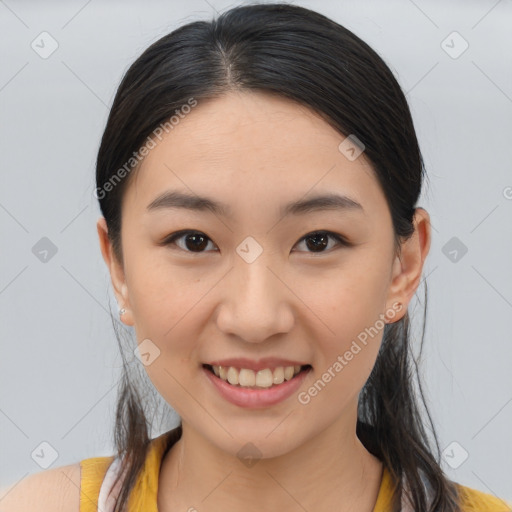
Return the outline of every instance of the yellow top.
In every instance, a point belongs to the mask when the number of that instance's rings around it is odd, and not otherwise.
[[[157,505],[157,494],[160,465],[164,455],[179,437],[176,428],[152,440],[149,448],[144,466],[137,480],[135,488],[128,501],[128,511],[133,512],[143,510],[147,512],[158,512]],[[100,496],[100,491],[107,471],[114,460],[114,456],[105,456],[85,459],[80,461],[81,475],[80,512],[98,512],[98,500]],[[462,511],[467,512],[512,512],[512,506],[489,494],[457,484],[462,498]],[[376,503],[373,512],[390,512],[390,506],[394,488],[390,472],[384,467],[382,479]],[[110,512],[111,508],[102,500],[101,512]]]

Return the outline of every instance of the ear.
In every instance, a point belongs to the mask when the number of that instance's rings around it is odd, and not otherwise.
[[[97,228],[101,252],[104,260],[109,270],[115,295],[120,308],[125,308],[126,312],[120,317],[122,322],[130,326],[134,325],[128,294],[128,288],[125,279],[124,269],[115,256],[111,243],[108,237],[108,228],[104,217],[100,217],[97,222]]]
[[[393,323],[401,319],[405,314],[409,303],[412,297],[415,293],[421,281],[423,266],[429,251],[431,242],[431,230],[430,217],[427,211],[422,208],[416,208],[413,220],[414,228],[414,233],[409,239],[402,243],[401,250],[401,254],[397,255],[394,261],[390,286],[387,301],[387,311],[391,309],[403,312],[393,317]],[[395,307],[399,301],[402,305],[401,310]]]

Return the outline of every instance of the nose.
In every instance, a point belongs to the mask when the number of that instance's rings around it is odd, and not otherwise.
[[[292,300],[294,296],[287,285],[286,281],[277,271],[270,267],[267,260],[260,258],[250,264],[242,260],[236,262],[234,266],[227,276],[223,285],[221,302],[217,316],[217,326],[224,334],[235,336],[244,341],[251,343],[262,342],[275,335],[288,333],[294,326],[294,318]]]

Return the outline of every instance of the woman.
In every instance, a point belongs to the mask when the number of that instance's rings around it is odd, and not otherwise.
[[[442,471],[435,434],[436,458],[415,395],[407,308],[420,283],[431,240],[429,213],[417,206],[425,170],[407,102],[390,69],[370,47],[347,29],[311,10],[283,3],[235,7],[212,22],[190,22],[154,43],[130,67],[119,86],[98,152],[96,193],[103,216],[97,226],[101,248],[121,310],[120,319],[134,329],[138,345],[135,354],[158,392],[180,416],[179,427],[150,440],[145,400],[126,372],[120,392],[115,427],[116,455],[83,460],[73,467],[62,468],[59,488],[65,487],[58,510],[103,511],[247,510],[368,511],[510,511],[504,501],[450,481]],[[26,497],[50,486],[39,477],[23,490]]]

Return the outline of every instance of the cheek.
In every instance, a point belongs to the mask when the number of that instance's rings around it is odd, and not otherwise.
[[[358,332],[374,325],[384,311],[388,287],[387,279],[388,271],[384,262],[368,258],[361,252],[359,257],[348,260],[337,268],[331,269],[326,273],[324,277],[317,275],[309,281],[300,280],[304,285],[301,289],[301,296],[316,316],[322,319],[330,330],[333,337],[357,336]]]
[[[195,307],[207,290],[208,283],[201,280],[193,270],[173,267],[162,256],[155,258],[148,254],[146,258],[140,256],[131,260],[131,266],[127,265],[130,293],[130,303],[134,316],[137,328],[142,332],[164,339],[180,326],[187,317],[195,313]]]
[[[187,370],[188,374],[183,373],[183,366],[178,363],[176,358],[171,357],[167,352],[162,352],[160,356],[149,366],[144,367],[149,379],[162,398],[182,417],[191,406],[190,399],[190,394],[185,391],[190,387],[188,383],[190,378],[190,369]]]
[[[343,370],[337,364],[338,374],[342,373],[351,380],[359,381],[361,377],[368,376],[373,366],[379,350],[385,325],[384,311],[387,287],[385,263],[374,259],[370,261],[361,256],[354,264],[335,272],[331,272],[331,279],[317,282],[323,283],[316,293],[309,296],[311,300],[307,302],[323,321],[323,327],[318,328],[317,333],[318,339],[322,339],[322,367],[330,368],[337,360],[341,355]]]
[[[187,394],[184,390],[196,371],[201,371],[199,350],[201,335],[208,317],[208,302],[203,299],[211,287],[206,280],[200,280],[195,277],[188,278],[186,272],[173,272],[172,278],[168,276],[169,273],[154,267],[141,275],[135,280],[134,305],[135,329],[138,342],[149,338],[159,356],[151,364],[145,367],[148,376],[162,396],[178,410],[182,407],[179,402],[186,399]]]
[[[324,396],[326,401],[338,404],[341,408],[349,401],[358,395],[369,377],[374,366],[381,344],[384,326],[384,320],[367,321],[366,315],[359,315],[362,319],[339,314],[337,318],[337,323],[334,328],[337,335],[324,340],[322,346],[317,346],[317,351],[321,352],[321,360],[317,367],[317,378],[321,381],[318,385],[321,389],[324,385],[328,389]]]

